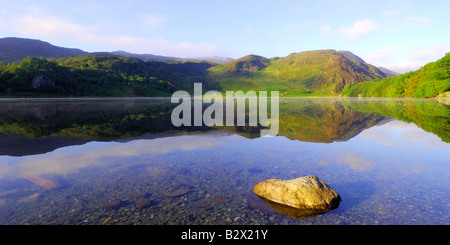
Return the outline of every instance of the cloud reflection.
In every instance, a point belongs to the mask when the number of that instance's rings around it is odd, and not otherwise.
[[[246,139],[236,135],[226,135],[215,132],[201,135],[188,135],[176,136],[147,140],[136,140],[125,143],[109,142],[92,142],[84,145],[65,147],[49,153],[39,155],[22,157],[5,157],[0,165],[0,179],[9,178],[17,178],[24,174],[41,175],[51,174],[64,175],[75,172],[83,168],[90,167],[108,167],[110,158],[116,158],[140,156],[148,154],[166,154],[170,152],[179,151],[208,150],[215,149],[229,142],[234,142]]]
[[[374,163],[369,160],[360,154],[359,154],[351,152],[347,153],[343,153],[336,157],[335,161],[339,164],[343,164],[348,165],[351,169],[360,170],[367,170],[373,167]]]
[[[389,146],[398,148],[402,146],[406,141],[410,144],[415,144],[421,147],[432,148],[436,148],[446,146],[446,143],[442,141],[439,137],[431,133],[424,131],[413,123],[407,123],[400,121],[395,120],[382,125],[373,127],[362,132],[360,135],[366,138],[385,146]]]

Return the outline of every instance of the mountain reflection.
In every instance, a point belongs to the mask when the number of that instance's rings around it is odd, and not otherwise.
[[[44,153],[69,145],[80,145],[92,141],[131,141],[139,139],[151,139],[183,134],[195,134],[220,130],[250,138],[259,137],[260,127],[240,126],[209,127],[205,126],[193,127],[175,127],[171,122],[171,113],[176,104],[171,104],[169,99],[30,99],[26,100],[0,100],[0,155],[22,156]],[[450,142],[450,113],[449,106],[432,100],[358,99],[323,98],[288,98],[280,100],[279,125],[279,135],[293,140],[312,142],[329,143],[337,141],[347,141],[366,129],[383,123],[390,118],[414,123],[419,127],[438,136],[445,142]],[[209,105],[204,105],[204,109]]]

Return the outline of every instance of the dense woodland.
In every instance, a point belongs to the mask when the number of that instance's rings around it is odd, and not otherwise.
[[[392,97],[429,98],[438,96],[450,91],[450,53],[447,53],[444,57],[435,62],[429,63],[417,71],[401,74],[397,76],[354,84],[347,85],[340,94],[351,97],[361,96],[366,97]]]
[[[134,58],[111,55],[89,55],[76,57],[52,59],[26,57],[19,63],[0,64],[0,94],[7,97],[54,97],[83,96],[97,96],[101,97],[112,96],[169,96],[178,89],[189,89],[194,82],[202,82],[204,71],[212,64],[201,62],[188,62],[188,61],[168,63],[152,61],[144,61]]]

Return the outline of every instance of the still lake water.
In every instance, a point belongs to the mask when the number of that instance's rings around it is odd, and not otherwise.
[[[240,224],[295,225],[300,224],[357,225],[450,224],[450,108],[447,101],[399,99],[280,98],[279,134],[275,137],[259,137],[259,127],[174,127],[170,121],[171,111],[176,105],[170,103],[170,99],[142,99],[0,99],[0,224],[174,224],[223,225]],[[320,216],[298,219],[279,213],[260,200],[252,191],[254,185],[269,178],[292,179],[314,174],[335,190],[343,198],[338,208]]]

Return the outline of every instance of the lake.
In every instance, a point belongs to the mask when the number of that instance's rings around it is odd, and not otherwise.
[[[295,225],[302,224],[325,225],[450,225],[450,107],[447,101],[420,99],[309,98],[280,98],[278,135],[273,137],[260,137],[261,126],[175,127],[171,122],[171,112],[177,104],[170,103],[170,98],[108,99],[0,99],[0,224],[83,224],[230,225]],[[303,218],[295,218],[276,211],[256,196],[252,190],[257,183],[272,178],[287,180],[314,174],[336,191],[342,199],[337,208],[321,215]]]

